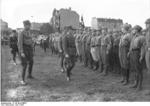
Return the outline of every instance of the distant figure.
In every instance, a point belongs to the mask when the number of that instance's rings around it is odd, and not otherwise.
[[[9,45],[10,44],[11,51],[13,58],[14,63],[16,66],[16,56],[18,53],[18,46],[17,45],[18,41],[17,34],[16,30],[12,30],[12,34],[10,36],[9,43],[10,41]]]

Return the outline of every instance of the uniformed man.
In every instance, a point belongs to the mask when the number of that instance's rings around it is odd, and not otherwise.
[[[83,60],[83,54],[82,43],[83,31],[81,29],[80,31],[78,45],[79,43],[79,50],[80,58],[79,56],[81,63]]]
[[[86,54],[86,43],[88,35],[86,31],[88,30],[86,30],[84,31],[82,37],[83,35],[82,40],[82,54],[84,66],[87,67]]]
[[[146,57],[145,55],[146,62],[146,66],[147,66],[149,73],[150,71],[150,18],[148,19],[147,19],[145,23],[146,25]]]
[[[102,32],[100,42],[100,63],[99,61],[100,65],[100,73],[104,72],[103,71],[104,65],[103,66],[104,62],[104,58],[103,55],[105,54],[103,50],[104,40],[103,40],[107,33],[107,28],[102,28]]]
[[[83,43],[84,31],[82,29],[81,34],[79,38],[79,41],[81,45],[80,49],[81,51],[81,60],[83,63],[84,57],[84,50],[83,46],[84,48]]]
[[[23,22],[24,26],[24,30],[19,34],[18,39],[18,44],[19,50],[21,61],[22,66],[23,68],[22,75],[22,79],[21,83],[24,85],[26,84],[25,80],[25,76],[27,65],[29,65],[28,70],[28,78],[32,78],[31,79],[33,78],[32,74],[33,62],[33,42],[30,29],[31,25],[30,21],[27,20]]]
[[[12,30],[12,33],[9,40],[10,40],[10,45],[11,51],[13,58],[14,63],[16,66],[16,54],[18,54],[18,46],[17,45],[18,41],[17,34],[16,30]]]
[[[119,55],[119,51],[118,53],[119,49],[119,43],[121,35],[120,35],[118,31],[115,30],[113,33],[112,38],[113,36],[113,43],[112,54],[112,58],[111,56],[112,61],[111,61],[113,66],[112,69],[113,71],[114,69],[115,73],[120,73],[120,68]]]
[[[61,35],[57,32],[56,31],[55,36],[54,45],[56,53],[57,55],[59,51],[58,50],[58,45],[59,35]]]
[[[98,39],[99,33],[98,29],[97,32],[95,29],[93,32],[93,37],[91,39],[91,52],[94,62],[95,67],[94,70],[97,70],[99,67],[99,44]]]
[[[78,58],[80,61],[81,63],[81,59],[82,57],[81,58],[82,53],[82,49],[81,45],[82,47],[81,43],[81,39],[80,41],[81,37],[81,31],[79,30],[78,29],[76,34],[75,41],[76,47]]]
[[[55,53],[53,51],[53,43],[52,42],[53,34],[50,34],[49,37],[49,46],[51,50],[51,54]]]
[[[103,29],[103,33],[102,31],[103,36],[101,40],[101,52],[102,62],[101,66],[102,64],[101,69],[104,73],[103,74],[104,76],[108,75],[108,69],[110,65],[109,60],[110,51],[112,46],[111,34],[107,32],[107,29]]]
[[[127,24],[125,24],[122,29],[123,33],[123,35],[121,37],[119,45],[119,57],[121,68],[122,77],[123,77],[121,81],[122,84],[123,82],[123,85],[127,85],[129,81],[129,60],[128,55],[130,44],[132,37],[130,33],[130,26]]]
[[[56,54],[56,51],[54,46],[55,40],[55,33],[53,33],[52,36],[52,53],[55,54]]]
[[[72,27],[68,27],[68,30],[64,37],[63,36],[62,42],[62,46],[64,54],[65,58],[64,56],[64,61],[63,62],[65,70],[67,73],[67,81],[70,81],[70,77],[71,71],[75,65],[76,57],[76,52],[75,39],[72,33],[72,29],[73,31]]]
[[[101,52],[102,54],[101,47],[101,40],[103,36],[101,32],[103,31],[99,32],[97,38],[96,37],[97,41],[96,39],[96,44],[98,48],[97,49],[99,50],[97,50],[99,53],[98,52],[99,56],[99,65],[100,69],[99,67],[100,71],[99,70],[100,74],[102,72],[101,68],[102,70],[102,57]]]
[[[58,42],[58,49],[59,53],[60,61],[61,72],[64,72],[65,71],[63,63],[64,59],[64,53],[62,45],[62,40],[66,33],[66,30],[63,30],[59,37]]]
[[[133,27],[133,31],[132,32],[133,36],[130,46],[129,54],[128,54],[130,57],[130,66],[131,70],[135,73],[135,82],[133,86],[131,87],[136,88],[138,89],[136,90],[140,90],[142,89],[143,73],[142,61],[144,58],[144,54],[145,40],[145,36],[143,36],[141,32],[142,30],[142,29],[139,25],[135,25],[137,26]]]
[[[88,67],[89,65],[89,68],[93,69],[93,62],[94,62],[92,58],[92,56],[90,52],[91,46],[90,47],[92,35],[91,30],[88,30],[88,31],[87,35],[88,33],[85,45],[85,61],[87,65]]]

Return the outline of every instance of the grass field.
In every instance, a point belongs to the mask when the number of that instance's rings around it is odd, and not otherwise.
[[[120,75],[110,73],[109,75],[105,77],[101,75],[98,71],[93,71],[83,67],[82,63],[77,63],[75,67],[72,72],[72,77],[70,82],[67,82],[65,77],[65,73],[61,73],[60,70],[58,56],[54,55],[52,56],[49,49],[46,54],[41,48],[37,47],[36,49],[36,53],[34,57],[34,60],[33,75],[36,79],[27,79],[27,85],[25,86],[20,85],[20,81],[21,67],[20,65],[14,65],[10,60],[10,51],[8,47],[2,47],[1,56],[2,61],[1,62],[1,83],[1,92],[2,90],[1,97],[2,101],[150,101],[150,74],[146,73],[146,70],[144,73],[143,91],[138,92],[134,89],[129,88],[129,86],[124,86],[119,83],[117,83],[120,79]]]

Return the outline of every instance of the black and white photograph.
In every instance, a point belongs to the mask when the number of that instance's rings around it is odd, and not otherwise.
[[[52,102],[83,102],[81,103],[94,102],[102,103],[109,102],[150,102],[150,0],[0,0],[0,22],[1,64],[1,106],[22,106],[28,103],[36,102],[40,105],[45,102],[49,105]]]

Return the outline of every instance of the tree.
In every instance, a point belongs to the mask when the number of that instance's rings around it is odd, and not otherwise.
[[[52,26],[48,23],[44,23],[40,28],[40,32],[43,34],[48,35],[54,32],[54,30]]]

